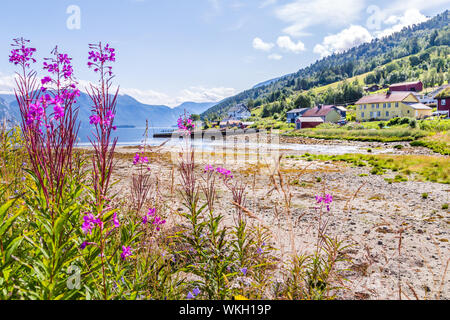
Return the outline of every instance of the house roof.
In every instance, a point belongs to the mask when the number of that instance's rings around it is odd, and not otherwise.
[[[219,123],[222,124],[239,124],[243,122],[239,120],[228,119],[224,119],[226,120],[223,120]]]
[[[397,87],[411,85],[417,85],[423,83],[420,81],[414,81],[410,82],[397,83],[390,85],[390,87]]]
[[[345,107],[341,106],[336,106],[337,109],[341,111],[346,112],[348,111]]]
[[[302,108],[298,109],[294,109],[287,112],[287,114],[300,113],[305,111],[309,109],[307,108]]]
[[[447,86],[447,87],[443,89],[440,93],[435,96],[435,98],[450,98],[450,86]]]
[[[415,97],[412,92],[400,91],[392,91],[392,92],[369,95],[363,97],[355,103],[358,104],[383,103],[390,102],[398,102],[402,101],[408,97],[409,95],[413,95]]]
[[[317,107],[310,109],[303,114],[303,117],[320,117],[327,116],[331,111],[335,110],[336,107],[333,105],[323,105],[325,106]]]
[[[406,103],[414,109],[419,110],[432,110],[432,108],[425,105],[426,104],[418,103]]]
[[[318,117],[298,117],[296,120],[296,122],[319,122],[323,123],[325,121],[322,118]]]
[[[228,110],[229,114],[231,112],[246,112],[244,111],[250,112],[250,111],[246,105],[244,104],[239,104],[234,106]]]

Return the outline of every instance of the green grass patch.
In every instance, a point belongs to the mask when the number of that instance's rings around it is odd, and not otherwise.
[[[422,181],[429,181],[439,183],[450,184],[450,158],[437,156],[407,155],[375,155],[353,154],[345,154],[343,155],[303,155],[303,157],[310,161],[316,160],[337,162],[339,161],[351,164],[355,166],[371,166],[370,173],[373,175],[382,175],[390,171],[398,173],[392,182],[400,182],[408,180],[407,175],[411,179]]]
[[[407,128],[395,128],[373,129],[346,129],[345,127],[339,128],[325,128],[317,127],[319,128],[296,130],[286,134],[289,136],[300,136],[304,137],[328,140],[338,140],[361,141],[388,142],[415,141],[428,135],[427,132],[419,129]]]

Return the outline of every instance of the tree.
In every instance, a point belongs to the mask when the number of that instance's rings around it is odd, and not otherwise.
[[[305,94],[302,94],[298,95],[294,102],[295,107],[298,108],[311,108],[312,106],[312,100],[310,96]]]

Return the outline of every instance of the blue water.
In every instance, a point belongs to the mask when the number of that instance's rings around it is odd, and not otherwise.
[[[222,140],[216,141],[197,139],[191,140],[190,143],[196,150],[201,150],[206,152],[213,151],[218,151],[226,149],[247,149],[252,151],[259,150],[280,150],[293,150],[301,152],[332,154],[359,153],[366,153],[366,150],[357,146],[349,145],[325,145],[281,144],[274,142],[268,144],[263,142],[259,143],[247,143],[241,139],[235,144],[234,138],[225,142]],[[134,128],[118,128],[114,133],[114,137],[118,137],[118,146],[135,146],[142,145],[144,139],[145,127],[138,127]],[[153,138],[153,133],[170,132],[175,128],[165,127],[154,127],[149,129],[148,136],[146,141],[146,145],[151,146],[157,146],[165,143],[165,146],[171,147],[175,150],[179,147],[184,147],[186,143],[176,138],[172,139],[162,138]],[[87,130],[80,129],[78,146],[90,146],[88,135],[92,137],[92,134]]]
[[[118,141],[117,145],[124,146],[136,146],[142,144],[146,128],[144,127],[136,127],[134,128],[117,128],[117,130],[113,132],[113,138],[118,137]],[[158,145],[167,140],[165,139],[153,139],[153,133],[170,132],[175,128],[165,127],[153,127],[149,129],[147,141],[147,145]],[[93,137],[93,135],[90,131],[90,129],[80,128],[78,136],[79,141],[78,146],[85,146],[90,145],[88,137]]]

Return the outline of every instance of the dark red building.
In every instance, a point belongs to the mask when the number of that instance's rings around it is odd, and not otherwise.
[[[416,82],[411,82],[399,83],[390,85],[389,90],[392,91],[402,91],[421,92],[423,89],[423,83],[420,81],[414,81]]]
[[[441,113],[447,113],[447,117],[449,117],[450,115],[450,86],[448,86],[437,95],[435,97],[438,103],[437,111]]]

